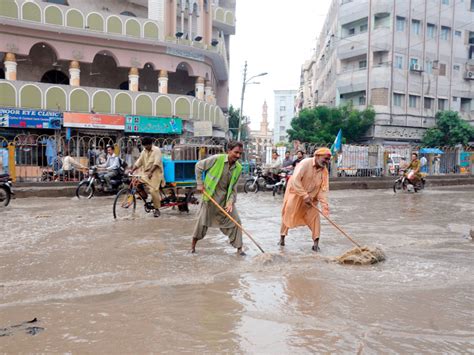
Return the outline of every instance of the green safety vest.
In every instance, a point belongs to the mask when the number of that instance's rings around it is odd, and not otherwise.
[[[218,183],[222,175],[224,169],[226,154],[220,154],[218,158],[214,164],[206,173],[204,184],[204,188],[207,194],[208,194],[212,197],[214,194]],[[235,185],[238,181],[242,171],[242,167],[240,163],[236,161],[236,166],[233,170],[230,183],[227,191],[226,202],[228,201]],[[210,200],[204,194],[203,199],[205,202]]]

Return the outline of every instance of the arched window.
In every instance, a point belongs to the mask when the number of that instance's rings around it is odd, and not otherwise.
[[[137,16],[133,13],[129,11],[124,11],[120,13],[120,15],[134,17],[135,17]]]
[[[62,72],[58,70],[51,70],[47,72],[46,72],[41,79],[41,82],[46,83],[58,84],[69,85],[69,79],[67,75]]]
[[[68,1],[66,0],[45,0],[45,2],[57,4],[62,5],[69,6]]]

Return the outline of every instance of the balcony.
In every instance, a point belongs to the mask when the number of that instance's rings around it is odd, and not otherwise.
[[[367,84],[367,69],[366,68],[362,69],[350,70],[340,73],[337,78],[337,87],[339,94],[344,94],[354,92],[365,91]]]
[[[58,38],[58,34],[65,35],[89,37],[105,41],[110,45],[110,40],[125,42],[126,46],[139,44],[145,52],[146,46],[150,46],[150,50],[156,51],[159,46],[171,49],[173,55],[204,61],[206,56],[213,62],[216,75],[219,80],[228,80],[228,61],[224,43],[214,46],[192,41],[180,40],[173,37],[165,38],[164,33],[164,23],[144,18],[138,18],[99,12],[93,12],[85,14],[79,9],[55,4],[41,2],[37,3],[23,0],[1,0],[2,4],[0,8],[0,25],[8,25],[3,27],[3,32],[9,32],[13,35],[19,35],[15,28],[21,27],[27,31],[43,31],[45,41],[48,31],[51,39],[60,40],[62,36]],[[233,21],[233,16],[228,16],[228,21]],[[83,43],[88,44],[88,39],[82,39]],[[7,26],[14,27],[11,31]],[[14,48],[7,50],[14,52]],[[226,19],[224,15],[224,24]]]
[[[235,34],[235,19],[234,12],[230,10],[220,7],[216,7],[213,11],[213,25],[218,28],[222,30],[227,34]]]
[[[368,34],[365,32],[352,36],[346,37],[340,40],[337,50],[338,52],[338,58],[341,60],[359,56],[367,53]]]
[[[34,82],[0,80],[0,107],[41,109],[65,112],[69,111],[82,113],[127,114],[164,117],[171,117],[175,116],[190,121],[212,121],[213,127],[223,130],[227,130],[228,126],[222,110],[217,106],[207,103],[192,96],[178,95],[168,95],[151,92],[138,92],[90,87],[77,87],[66,85],[49,84]]]

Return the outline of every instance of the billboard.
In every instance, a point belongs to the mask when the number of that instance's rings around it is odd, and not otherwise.
[[[181,134],[183,129],[182,119],[178,118],[165,118],[149,116],[127,115],[125,119],[125,132],[134,133],[151,133],[174,134]]]
[[[36,110],[4,108],[0,108],[0,127],[21,128],[53,129],[60,129],[61,127],[62,112],[42,110]]]
[[[78,113],[64,112],[64,127],[83,128],[103,129],[124,130],[125,124],[125,117],[118,115],[95,114],[83,113]]]
[[[210,121],[198,121],[194,122],[194,136],[197,137],[209,137],[213,135],[212,122]]]

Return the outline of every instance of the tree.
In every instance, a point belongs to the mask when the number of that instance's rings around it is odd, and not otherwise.
[[[241,118],[240,113],[240,109],[236,109],[231,105],[229,108],[228,114],[229,124],[229,129],[233,135],[233,139],[237,139],[239,123]],[[248,134],[249,129],[247,124],[243,124],[242,127],[241,136],[241,140],[243,141],[247,140]]]
[[[343,135],[343,141],[348,143],[360,141],[363,136],[374,122],[375,116],[375,111],[371,108],[361,111],[355,109],[350,105],[346,105],[338,108],[323,106],[319,106],[315,108],[302,110],[297,117],[293,118],[291,125],[292,128],[287,131],[290,140],[298,140],[304,142],[313,143],[328,144],[333,143],[339,129],[342,129]]]
[[[441,111],[436,114],[436,126],[427,130],[422,139],[423,145],[432,147],[441,146],[454,146],[458,144],[467,145],[469,142],[474,140],[474,128],[467,122],[460,118],[458,112],[452,111]]]

